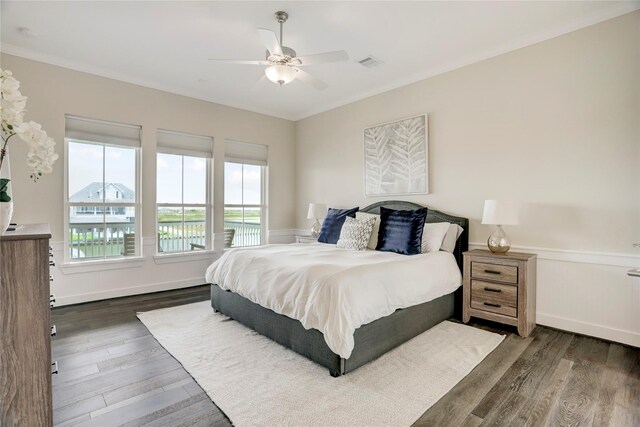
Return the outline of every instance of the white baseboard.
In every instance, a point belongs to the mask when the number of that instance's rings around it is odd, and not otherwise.
[[[204,277],[199,278],[195,278],[177,281],[165,282],[132,287],[109,289],[104,291],[80,294],[69,295],[56,297],[56,307],[87,302],[102,300],[113,298],[143,294],[185,288],[206,284]]]
[[[636,333],[632,331],[622,330],[586,322],[569,319],[544,313],[536,312],[536,323],[539,325],[547,326],[563,330],[604,339],[630,345],[636,347],[640,347],[640,333]]]

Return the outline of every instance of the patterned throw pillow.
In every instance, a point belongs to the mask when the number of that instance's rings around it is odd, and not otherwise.
[[[375,218],[358,219],[347,217],[341,230],[339,239],[336,247],[341,248],[361,251],[366,249],[376,220]]]
[[[372,250],[376,250],[378,240],[379,228],[381,220],[379,214],[374,214],[358,211],[356,214],[356,219],[360,220],[370,218],[374,218],[375,222],[372,231],[367,247]]]

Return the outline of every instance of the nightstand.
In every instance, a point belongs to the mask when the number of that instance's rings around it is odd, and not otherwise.
[[[316,243],[317,241],[317,237],[313,237],[309,235],[295,235],[296,243]]]
[[[524,337],[528,336],[535,327],[536,287],[536,265],[537,259],[535,254],[511,252],[504,254],[494,254],[487,250],[476,250],[464,252],[463,307],[463,322],[467,323],[472,316],[518,327],[518,334]]]

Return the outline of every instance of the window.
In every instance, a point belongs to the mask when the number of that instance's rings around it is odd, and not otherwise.
[[[65,213],[67,260],[90,260],[118,257],[134,256],[140,254],[139,230],[139,173],[140,127],[107,122],[66,115],[65,137],[67,161],[66,174],[67,179]]]
[[[158,150],[157,159],[157,228],[158,252],[181,252],[211,249],[211,219],[210,174],[213,138],[162,130],[158,130],[157,137]]]
[[[265,186],[267,147],[262,145],[243,143],[228,140],[225,145],[225,176],[224,195],[225,205],[224,214],[225,246],[228,247],[261,245],[264,241],[266,216]]]

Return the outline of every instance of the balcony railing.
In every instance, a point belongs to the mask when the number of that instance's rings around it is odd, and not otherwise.
[[[71,259],[100,258],[107,256],[130,256],[135,255],[131,245],[126,244],[127,239],[132,239],[135,235],[135,224],[128,222],[108,222],[106,226],[106,233],[103,233],[105,225],[101,223],[71,223],[69,231],[69,255]],[[201,246],[206,246],[206,229],[205,222],[199,221],[187,221],[183,232],[181,222],[162,222],[158,224],[158,252],[167,252],[190,251],[192,243]],[[261,227],[259,223],[244,223],[237,221],[224,221],[225,230],[231,229],[235,230],[232,247],[243,246],[253,246],[261,244]],[[106,246],[104,239],[106,234]]]
[[[244,224],[240,221],[225,221],[224,226],[225,230],[232,229],[235,231],[232,247],[247,246],[255,246],[261,244],[261,240],[262,232],[260,223],[253,223],[245,222]]]
[[[71,259],[94,258],[101,258],[105,256],[112,256],[135,255],[135,253],[125,253],[125,235],[133,235],[135,232],[135,224],[130,222],[106,223],[106,233],[104,223],[71,223],[69,231],[69,255]],[[105,243],[105,234],[106,236],[106,246]]]
[[[199,221],[186,221],[183,232],[181,222],[162,222],[158,223],[158,252],[172,252],[187,251],[191,249],[191,244],[202,246],[206,246],[206,230],[205,222]]]

